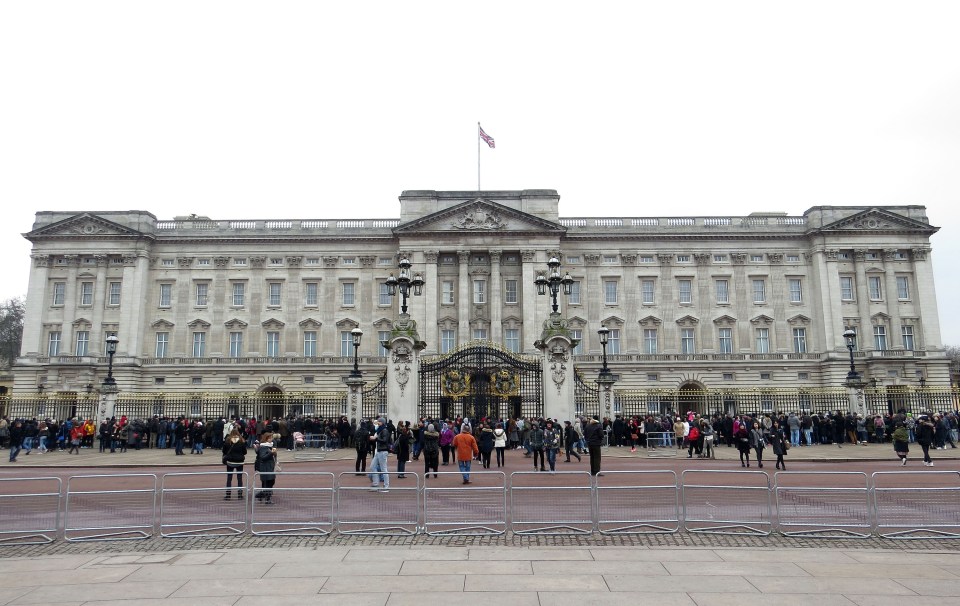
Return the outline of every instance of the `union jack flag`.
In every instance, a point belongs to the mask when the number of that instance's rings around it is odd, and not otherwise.
[[[478,122],[479,135],[482,140],[487,143],[490,148],[495,148],[495,143],[494,138],[488,135],[482,128]]]

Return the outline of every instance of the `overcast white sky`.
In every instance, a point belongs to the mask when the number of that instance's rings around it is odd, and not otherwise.
[[[0,250],[4,259],[0,299],[26,294],[30,245],[19,235],[30,230],[36,210],[148,210],[162,220],[192,212],[218,219],[399,217],[398,195],[405,189],[475,189],[477,184],[476,123],[497,139],[497,149],[483,149],[483,189],[551,188],[560,191],[562,216],[742,215],[764,209],[797,215],[814,205],[925,204],[932,223],[943,228],[932,241],[944,342],[960,346],[960,318],[954,317],[960,284],[950,268],[960,255],[960,34],[960,2],[545,2],[181,2],[12,0],[0,3]]]

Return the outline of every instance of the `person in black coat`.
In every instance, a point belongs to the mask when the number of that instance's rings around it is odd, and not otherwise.
[[[772,426],[771,430],[768,437],[773,453],[776,457],[776,468],[785,470],[785,463],[783,458],[787,451],[783,434],[780,428],[780,424],[775,421]]]

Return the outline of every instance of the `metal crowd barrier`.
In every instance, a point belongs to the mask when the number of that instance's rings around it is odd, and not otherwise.
[[[872,474],[876,535],[891,539],[960,538],[960,472],[948,471],[902,472],[876,472]],[[890,485],[895,478],[901,479],[901,486]]]
[[[154,535],[157,514],[156,493],[158,479],[156,474],[110,474],[72,476],[68,478],[64,512],[64,539],[68,541],[119,540],[146,539]],[[111,478],[111,489],[95,490],[92,485],[102,478]]]
[[[326,436],[322,434],[307,434],[304,438],[304,442],[303,447],[299,448],[295,446],[294,459],[298,461],[321,461],[325,460],[327,452],[326,441]]]
[[[441,472],[435,478],[425,477],[423,491],[423,530],[426,534],[438,536],[449,535],[501,535],[507,532],[506,474],[498,471],[470,471],[470,485],[456,484],[463,474],[459,472]],[[441,482],[454,485],[442,486]]]
[[[804,536],[822,538],[865,538],[871,534],[872,520],[867,474],[860,472],[776,472],[774,484],[778,527],[778,531],[785,536]]]
[[[0,545],[23,545],[51,543],[55,540],[60,527],[60,497],[62,481],[55,477],[41,477],[37,478],[0,478]]]
[[[511,531],[517,535],[628,534],[687,532],[739,535],[767,535],[775,530],[786,536],[841,538],[877,536],[892,539],[960,539],[960,471],[875,472],[869,480],[860,472],[785,472],[774,474],[774,487],[761,471],[685,470],[681,476],[665,471],[608,471],[594,478],[585,472],[514,472],[508,485],[503,472],[472,471],[470,485],[460,485],[459,472],[446,472],[422,481],[417,473],[390,472],[389,490],[372,490],[368,474],[313,472],[277,472],[270,505],[253,497],[265,489],[250,484],[243,472],[243,488],[225,488],[227,472],[164,473],[157,496],[156,474],[79,475],[68,478],[65,493],[60,478],[0,478],[0,546],[50,543],[61,535],[68,541],[143,539],[159,533],[161,537],[227,536],[250,532],[256,535],[384,534],[389,535],[498,535]],[[96,489],[108,479],[109,489]]]
[[[226,488],[226,477],[236,473],[218,472],[180,472],[165,474],[161,482],[160,505],[160,533],[161,537],[218,536],[242,534],[247,528],[248,521],[246,497],[247,493],[243,491],[241,500],[231,498],[238,487]],[[242,471],[243,485],[248,486],[249,474]]]
[[[399,472],[389,472],[389,490],[381,482],[378,488],[372,488],[368,474],[357,474],[353,472],[341,472],[337,480],[337,512],[338,532],[342,534],[366,534],[413,535],[419,533],[420,493],[420,476],[412,472],[403,472],[405,478],[401,479]]]
[[[773,528],[773,518],[770,494],[770,479],[764,472],[755,471],[699,470],[684,470],[681,477],[681,495],[683,506],[683,527],[687,532],[698,533],[763,536],[769,535]],[[738,479],[749,478],[748,483],[737,485],[724,483],[724,478],[731,478],[734,473]]]
[[[677,486],[677,474],[672,471],[610,471],[596,478],[596,529],[603,534],[646,534],[678,532],[680,527],[680,501]],[[616,485],[616,478],[628,478],[626,485]]]
[[[250,527],[252,535],[326,535],[331,533],[335,527],[336,478],[332,472],[275,472],[275,486],[270,489],[271,497],[268,504],[262,497],[262,488],[248,487],[256,492],[251,507]],[[262,486],[261,473],[256,471],[254,478],[255,486]]]
[[[592,476],[587,472],[513,472],[510,477],[510,529],[514,534],[527,535],[570,534],[591,534],[594,526],[594,506]]]
[[[647,438],[647,454],[648,458],[676,458],[678,455],[678,450],[674,442],[674,434],[671,432],[651,432],[646,434]]]

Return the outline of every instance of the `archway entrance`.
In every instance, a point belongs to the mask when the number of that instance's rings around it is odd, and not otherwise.
[[[677,397],[677,412],[682,415],[686,415],[690,411],[700,414],[706,413],[705,390],[703,386],[697,383],[688,381],[679,387]]]
[[[257,391],[256,398],[254,405],[255,416],[259,419],[265,419],[282,418],[287,415],[285,395],[278,386],[270,385],[261,388]]]

